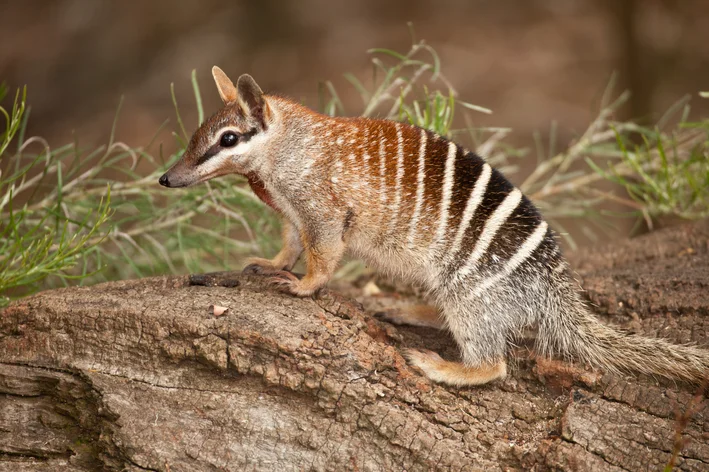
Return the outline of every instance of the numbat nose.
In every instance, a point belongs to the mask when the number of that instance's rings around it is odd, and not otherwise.
[[[161,176],[159,180],[159,184],[165,187],[170,187],[169,179],[167,175],[168,174],[165,174]]]

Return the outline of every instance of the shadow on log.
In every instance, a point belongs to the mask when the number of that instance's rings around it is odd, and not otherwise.
[[[555,362],[536,361],[519,348],[507,380],[479,388],[448,388],[433,384],[406,365],[398,347],[429,347],[452,359],[457,354],[450,337],[424,328],[402,328],[380,323],[367,312],[405,299],[395,294],[363,297],[360,288],[341,287],[359,302],[331,290],[316,299],[297,299],[268,290],[259,278],[219,273],[205,276],[152,278],[46,292],[11,305],[0,317],[0,470],[238,470],[289,471],[312,470],[486,470],[662,470],[678,445],[677,471],[709,470],[709,407],[695,387],[645,378],[600,375]],[[599,316],[633,331],[706,345],[709,334],[709,228],[708,222],[664,231],[572,258]],[[677,418],[695,401],[695,413],[682,430],[681,444],[676,437]],[[230,308],[224,316],[215,317],[208,308],[215,304]]]

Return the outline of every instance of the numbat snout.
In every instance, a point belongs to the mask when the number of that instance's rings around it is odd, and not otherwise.
[[[246,175],[254,193],[281,215],[283,222],[283,247],[273,260],[251,259],[249,269],[270,274],[283,289],[296,296],[309,296],[327,284],[346,250],[385,273],[425,287],[433,306],[384,314],[384,318],[396,323],[435,326],[450,330],[462,353],[462,363],[450,362],[429,351],[406,350],[407,359],[434,381],[457,385],[482,384],[505,376],[507,346],[525,327],[538,326],[536,351],[543,356],[560,356],[614,371],[633,371],[698,382],[708,376],[709,352],[661,340],[626,334],[600,323],[587,309],[559,249],[554,234],[532,203],[498,171],[474,153],[432,132],[403,123],[383,120],[324,116],[290,100],[264,94],[251,76],[242,74],[235,86],[218,66],[212,72],[224,107],[203,123],[192,138],[181,160],[159,178],[161,186],[184,187],[230,173]],[[301,281],[289,272],[303,254],[308,271]]]

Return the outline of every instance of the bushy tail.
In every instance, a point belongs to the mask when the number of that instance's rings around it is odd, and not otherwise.
[[[673,379],[701,383],[709,378],[709,351],[686,345],[673,344],[665,340],[629,334],[606,325],[599,321],[580,300],[576,299],[570,308],[542,318],[540,322],[537,348],[540,353],[549,356],[562,355],[612,372],[631,371]]]

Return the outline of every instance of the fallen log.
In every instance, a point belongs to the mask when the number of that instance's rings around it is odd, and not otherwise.
[[[673,458],[677,471],[709,470],[709,406],[698,387],[643,377],[605,375],[558,362],[534,359],[523,346],[516,350],[508,379],[479,388],[452,388],[433,384],[407,365],[399,350],[400,346],[430,348],[451,359],[458,355],[448,335],[425,328],[393,327],[370,316],[381,307],[409,300],[395,293],[370,296],[354,285],[326,291],[316,299],[296,299],[269,289],[261,278],[222,273],[188,277],[161,277],[50,291],[13,303],[0,316],[0,470],[155,470],[166,471],[231,470],[361,470],[578,470],[661,470]],[[571,258],[598,313],[606,321],[649,336],[664,336],[676,342],[709,344],[709,222],[666,230],[600,250],[582,252]],[[214,306],[229,309],[216,317]]]

